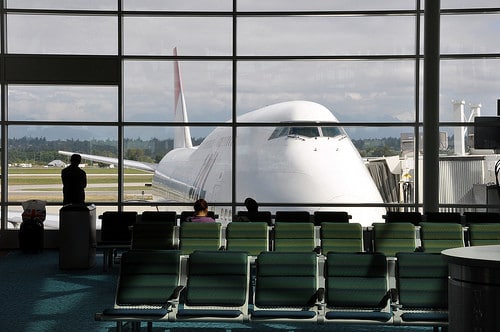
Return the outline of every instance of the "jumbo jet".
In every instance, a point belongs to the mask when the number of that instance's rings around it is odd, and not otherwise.
[[[379,207],[366,208],[321,206],[330,204],[357,203],[382,204],[383,200],[359,153],[342,127],[334,125],[340,121],[326,108],[318,103],[307,101],[288,101],[264,107],[237,117],[237,123],[267,123],[278,122],[281,126],[273,127],[238,126],[236,138],[236,200],[242,202],[247,197],[252,197],[259,202],[319,204],[313,207],[295,209],[314,211],[338,210],[347,211],[352,217],[351,222],[357,222],[365,226],[381,221],[386,209]],[[189,126],[175,128],[174,139],[174,149],[168,152],[157,165],[129,160],[123,160],[122,166],[154,172],[152,184],[157,201],[193,202],[200,197],[211,203],[227,203],[232,201],[232,129],[228,127],[218,127],[206,137],[199,146],[193,146]],[[178,60],[174,64],[175,102],[175,121],[187,123],[188,119]],[[118,165],[118,159],[93,155],[81,154],[83,159]],[[216,214],[232,216],[232,212],[226,207],[215,207]],[[64,155],[70,155],[74,152],[58,151]],[[290,206],[280,210],[291,210]],[[174,56],[178,55],[174,48]]]

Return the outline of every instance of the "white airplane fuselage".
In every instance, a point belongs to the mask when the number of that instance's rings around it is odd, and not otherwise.
[[[330,125],[338,122],[334,115],[326,108],[316,103],[304,101],[292,101],[273,105],[239,116],[238,123],[281,122],[284,127],[258,126],[238,126],[236,140],[236,199],[241,202],[247,197],[251,197],[260,202],[272,203],[319,204],[313,207],[297,207],[296,209],[313,211],[322,210],[339,210],[346,211],[353,216],[352,221],[367,225],[380,221],[385,213],[384,208],[336,207],[321,206],[324,204],[361,203],[383,203],[382,198],[358,152],[342,128]],[[157,167],[153,180],[153,186],[161,198],[170,201],[193,201],[199,198],[205,198],[209,203],[232,202],[232,129],[228,127],[218,127],[197,147],[175,149],[166,154]],[[323,126],[336,129],[335,135],[324,135],[321,123],[331,123]],[[275,210],[290,210],[290,207],[272,209]],[[317,135],[308,133],[317,131]],[[318,122],[317,127],[311,124]],[[303,135],[302,130],[308,134]]]

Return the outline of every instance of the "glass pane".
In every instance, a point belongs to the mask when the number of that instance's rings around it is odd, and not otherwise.
[[[153,0],[123,0],[123,6],[124,10],[151,10],[156,11],[158,10],[175,11],[228,11],[232,10],[232,0],[191,0],[175,1]]]
[[[170,61],[125,61],[124,66],[124,117],[126,121],[175,121],[174,109],[175,105],[174,89],[175,84],[174,75],[174,63]],[[188,119],[193,122],[201,121],[208,122],[222,122],[231,119],[232,87],[231,62],[220,62],[184,61],[179,63]]]
[[[441,127],[439,131],[449,133],[449,143],[452,147],[449,154],[440,156],[439,161],[439,204],[458,204],[477,205],[498,204],[498,200],[494,203],[487,201],[487,195],[497,194],[494,183],[496,182],[495,171],[495,164],[498,160],[498,155],[494,154],[494,150],[482,149],[474,149],[474,126],[457,126],[455,127]],[[463,212],[464,208],[454,208],[453,211]],[[460,179],[460,185],[456,185],[457,179]],[[495,190],[489,191],[488,186]]]
[[[116,156],[117,146],[117,129],[112,127],[56,126],[9,126],[8,149],[8,203],[17,203],[32,199],[44,200],[50,203],[62,203],[62,192],[61,171],[69,162],[69,156],[59,154],[59,150],[105,156]],[[99,163],[83,159],[81,166],[87,174],[87,187],[85,191],[87,203],[108,202],[117,202],[117,169],[101,167]],[[58,209],[61,207],[56,205],[46,209],[50,215],[45,222],[46,228],[58,228]],[[48,132],[52,134],[49,138]]]
[[[173,47],[178,47],[179,55],[232,55],[232,17],[143,17],[125,17],[123,30],[124,36],[124,53],[127,55],[171,55]]]
[[[103,122],[110,121],[116,121],[118,117],[118,91],[116,87],[110,86],[64,86],[58,85],[54,86],[40,85],[8,85],[8,116],[9,120],[31,121],[97,121]]]
[[[353,1],[345,0],[341,1],[321,0],[295,1],[283,0],[238,0],[238,10],[245,11],[278,11],[276,10],[284,11],[315,10],[368,10],[401,9],[412,9],[416,3],[412,0],[361,0]]]
[[[370,174],[371,170],[363,158],[380,159],[384,157],[395,158],[396,163],[400,163],[400,137],[381,136],[378,132],[385,131],[386,135],[411,129],[405,128],[365,128],[361,127],[346,128],[346,132],[353,132],[359,139],[351,139],[341,127],[336,127],[341,134],[333,137],[325,134],[324,128],[332,128],[332,126],[294,126],[292,121],[285,123],[263,127],[238,127],[236,165],[237,169],[236,182],[237,201],[243,202],[246,197],[251,197],[264,204],[318,204],[301,208],[311,212],[320,209],[348,210],[353,216],[353,221],[368,225],[382,217],[386,209],[374,207],[370,210],[366,209],[361,210],[350,205],[367,204],[399,203],[399,181],[401,177],[401,167],[395,170],[396,173],[373,173],[376,178],[391,177],[391,182],[387,181],[376,183]],[[287,135],[273,135],[281,129],[286,129]],[[294,129],[300,129],[300,134],[290,134]],[[380,168],[373,166],[373,172]],[[315,131],[314,138],[309,134]],[[382,195],[383,190],[388,191]]]
[[[117,10],[117,0],[73,0],[69,1],[65,0],[6,0],[6,8],[13,9],[11,8],[26,9],[57,9],[76,10],[80,9],[85,10],[85,9],[94,10],[100,9],[105,10]]]
[[[159,202],[193,202],[199,198],[204,198],[211,203],[231,202],[231,165],[232,161],[231,154],[231,127],[202,127],[191,127],[188,134],[191,138],[192,146],[197,148],[181,148],[172,150],[177,142],[174,135],[177,129],[184,129],[180,127],[127,127],[125,131],[125,158],[141,162],[129,167],[133,168],[150,162],[156,170],[155,174],[151,181],[152,187],[147,191],[148,195],[147,199]]]
[[[413,121],[415,116],[414,87],[414,61],[293,61],[287,62],[273,61],[249,62],[238,62],[238,96],[237,110],[240,115],[265,106],[285,101],[298,100],[306,100],[321,104],[329,109],[340,122],[390,122]],[[239,121],[269,121],[269,118],[252,118]],[[272,121],[279,121],[282,119],[272,119]]]
[[[441,53],[445,54],[448,53],[454,54],[459,53],[496,53],[500,52],[500,46],[498,42],[498,29],[500,22],[500,15],[496,14],[480,15],[472,15],[445,15],[441,16]]]
[[[441,8],[443,9],[464,8],[498,8],[498,1],[496,0],[459,0],[461,1],[453,0],[441,0]]]
[[[40,54],[61,54],[116,55],[118,42],[117,37],[117,16],[81,16],[69,15],[65,16],[53,15],[33,15],[9,14],[7,17],[7,49],[9,53]]]
[[[358,55],[391,54],[409,54],[414,53],[415,45],[415,29],[414,16],[309,16],[305,17],[263,17],[239,18],[238,23],[238,55],[337,55],[354,54]]]
[[[498,83],[500,80],[500,59],[469,59],[467,60],[459,60],[441,61],[440,96],[440,121],[468,121],[474,112],[478,115],[497,115]],[[463,113],[455,110],[454,101],[459,103],[464,100]]]
[[[346,127],[345,129],[355,145],[363,159],[367,161],[367,166],[382,197],[384,202],[397,204],[402,203],[407,204],[411,204],[415,203],[415,192],[417,185],[420,186],[422,178],[416,174],[415,155],[416,142],[413,127]],[[422,149],[422,140],[418,142],[420,152]]]
[[[124,132],[124,159],[132,160],[147,163],[159,163],[164,156],[171,150],[173,149],[174,131],[176,127],[156,126],[148,127],[125,127]]]

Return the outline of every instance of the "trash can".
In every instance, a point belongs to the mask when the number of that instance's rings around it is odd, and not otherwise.
[[[82,205],[70,204],[61,208],[59,214],[59,265],[60,269],[87,269],[95,266],[96,256],[96,210],[95,205]]]

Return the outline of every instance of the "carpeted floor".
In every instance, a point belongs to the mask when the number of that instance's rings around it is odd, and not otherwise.
[[[0,257],[0,296],[1,300],[0,321],[0,331],[18,332],[45,331],[107,331],[114,324],[95,322],[93,318],[95,312],[101,308],[112,305],[114,296],[116,281],[116,271],[102,273],[102,266],[96,266],[92,269],[80,271],[61,271],[58,266],[58,252],[47,250],[40,254],[28,255],[18,251],[13,251],[4,257]]]
[[[97,266],[87,270],[67,271],[60,270],[58,265],[59,253],[55,250],[46,250],[40,254],[28,255],[18,251],[4,252],[0,256],[0,332],[52,332],[91,331],[108,332],[115,331],[115,323],[93,321],[95,313],[113,305],[118,270],[117,266],[105,272],[102,268],[102,256],[97,256]],[[220,332],[255,331],[292,331],[296,332],[307,331],[357,332],[421,332],[432,331],[432,328],[388,327],[361,325],[324,325],[284,324],[280,323],[270,324],[206,323],[193,323],[179,322],[175,323],[154,324],[154,331],[177,331],[181,332],[202,330],[206,332],[216,331]],[[146,330],[145,323],[142,330]]]

